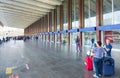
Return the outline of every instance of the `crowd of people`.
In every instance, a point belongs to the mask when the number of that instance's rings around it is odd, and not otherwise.
[[[0,44],[5,43],[3,42],[7,42],[11,40],[24,40],[25,41],[31,39],[31,37],[29,36],[16,36],[14,37],[6,37],[0,38]],[[36,37],[35,35],[34,39],[38,39],[37,35]]]
[[[7,38],[2,37],[4,38],[0,38],[0,44],[5,43],[3,42],[8,42],[9,41],[11,37],[5,37]]]

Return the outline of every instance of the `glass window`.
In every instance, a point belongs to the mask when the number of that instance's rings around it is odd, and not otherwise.
[[[51,40],[54,41],[54,35],[51,35]]]
[[[46,41],[49,41],[49,37],[50,36],[46,35]]]
[[[48,28],[49,25],[48,22],[48,14],[46,17],[46,32],[50,31],[49,30],[49,26]]]
[[[62,42],[68,43],[68,35],[69,34],[66,33],[62,34]]]
[[[88,0],[85,0],[84,3],[84,25],[85,27],[89,26],[89,9],[88,6],[89,8],[88,4]]]
[[[55,37],[55,42],[60,42],[60,34],[56,34]]]
[[[50,28],[49,27],[49,13],[47,17],[48,17],[47,19],[48,21],[48,25],[47,23],[48,27],[48,33],[50,30],[49,31]]]
[[[113,1],[114,5],[114,24],[120,24],[120,0],[113,0],[114,2]]]
[[[89,16],[90,22],[89,20],[90,24],[89,25],[93,27],[96,26],[96,0],[90,0],[90,18]]]
[[[51,17],[52,23],[52,31],[54,31],[54,11],[52,11],[52,19]]]
[[[72,29],[77,28],[79,28],[79,24],[78,20],[80,19],[78,19],[79,15],[78,16],[79,11],[78,13],[79,7],[78,0],[72,0]]]
[[[108,25],[112,24],[112,15],[113,17],[112,12],[112,0],[103,0],[103,25]]]
[[[70,33],[70,43],[72,44],[76,44],[76,39],[79,34],[80,33]]]
[[[103,25],[107,25],[116,24],[120,24],[120,17],[119,19],[120,15],[120,3],[119,5],[120,0],[103,0]]]
[[[95,27],[96,25],[96,0],[84,0],[84,27]]]
[[[84,33],[83,34],[83,39],[84,45],[87,45],[92,47],[92,42],[94,42],[95,44],[96,40],[96,32],[86,32]]]
[[[64,31],[66,29],[68,29],[68,14],[67,16],[68,12],[67,14],[68,10],[68,0],[65,0],[63,3],[63,27]]]
[[[57,30],[60,30],[60,6],[57,6]]]

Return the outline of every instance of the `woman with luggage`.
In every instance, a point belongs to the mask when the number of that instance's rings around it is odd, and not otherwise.
[[[95,78],[99,78],[100,75],[101,77],[101,71],[102,73],[101,69],[102,71],[102,67],[101,63],[103,56],[105,52],[104,48],[102,48],[102,44],[101,41],[97,41],[96,46],[98,46],[93,49],[94,55],[94,59],[93,59],[95,70],[95,74],[92,76]]]

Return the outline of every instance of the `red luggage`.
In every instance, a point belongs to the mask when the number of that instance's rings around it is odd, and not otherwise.
[[[85,61],[85,65],[87,70],[93,70],[93,64],[92,57],[88,55],[87,54]]]

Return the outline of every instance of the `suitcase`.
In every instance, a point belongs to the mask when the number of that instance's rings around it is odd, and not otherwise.
[[[114,69],[115,63],[114,64],[114,59],[109,57],[105,57],[103,60],[102,73],[103,76],[107,76],[111,75],[109,76],[114,75],[114,71],[115,73]]]
[[[91,56],[87,55],[85,61],[85,66],[87,70],[93,70],[93,62]]]

